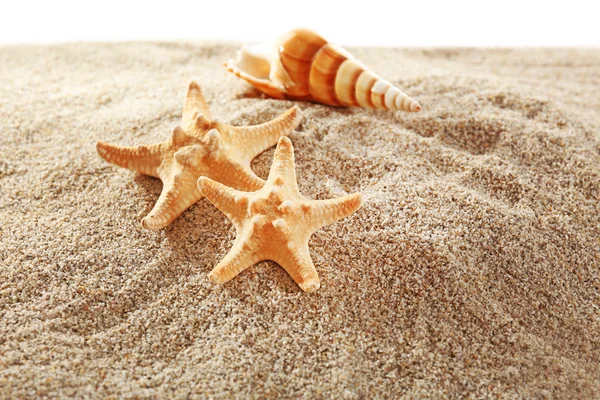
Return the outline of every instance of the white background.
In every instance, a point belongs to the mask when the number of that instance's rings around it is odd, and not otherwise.
[[[294,27],[311,27],[331,41],[347,45],[408,46],[600,46],[600,9],[598,0],[529,1],[525,0],[477,1],[425,1],[414,0],[329,2],[325,0],[241,1],[222,0],[204,1],[163,0],[159,2],[114,0],[74,1],[49,0],[45,1],[0,0],[0,44],[73,42],[82,41],[165,40],[192,40],[207,39],[252,42],[268,40]]]

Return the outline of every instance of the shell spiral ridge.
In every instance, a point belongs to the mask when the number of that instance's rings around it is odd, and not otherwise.
[[[243,48],[239,51],[237,60],[224,63],[228,70],[252,84],[259,90],[272,97],[283,99],[311,101],[334,106],[344,106],[417,112],[421,110],[421,105],[401,90],[369,69],[341,46],[327,42],[323,37],[307,29],[296,29],[282,35],[270,48],[263,45]]]

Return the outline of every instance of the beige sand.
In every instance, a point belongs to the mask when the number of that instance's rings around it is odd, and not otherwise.
[[[492,397],[599,397],[600,393],[600,50],[431,50],[355,49],[357,57],[424,104],[423,113],[406,114],[299,103],[305,118],[291,138],[295,146],[299,187],[305,196],[322,199],[362,190],[368,202],[355,214],[314,234],[310,251],[323,282],[317,294],[304,294],[281,268],[270,262],[259,263],[222,287],[209,283],[206,275],[230,248],[235,231],[225,216],[204,199],[157,234],[138,227],[160,194],[160,181],[109,165],[94,152],[98,139],[125,145],[160,142],[178,122],[187,83],[193,78],[202,84],[214,115],[237,124],[263,123],[292,106],[293,102],[264,99],[246,83],[227,73],[221,65],[238,46],[194,43],[133,43],[112,45],[80,44],[44,47],[0,48],[0,260],[0,398],[47,396],[166,398],[205,397],[274,398],[281,395],[297,398]],[[265,178],[274,152],[270,149],[252,164],[256,172]]]

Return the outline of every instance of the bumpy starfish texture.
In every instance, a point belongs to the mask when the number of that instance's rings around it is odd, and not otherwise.
[[[198,186],[203,195],[232,221],[236,229],[236,238],[232,248],[222,261],[210,272],[209,279],[214,283],[225,283],[247,268],[260,261],[267,260],[275,261],[287,271],[303,291],[314,292],[320,287],[319,277],[310,257],[308,244],[310,236],[317,230],[355,212],[362,204],[361,194],[358,193],[330,200],[310,200],[303,197],[299,191],[296,179],[293,147],[288,137],[280,137],[266,184],[262,189],[252,193],[236,190],[202,176],[198,181]]]
[[[265,182],[253,172],[250,166],[252,160],[259,154],[276,144],[280,136],[290,134],[300,121],[299,108],[294,107],[272,121],[260,125],[244,127],[236,127],[220,122],[212,116],[198,84],[190,82],[182,114],[182,126],[177,126],[168,140],[157,144],[132,147],[123,147],[99,141],[96,146],[99,154],[110,163],[161,179],[163,186],[162,192],[153,209],[141,222],[143,227],[152,230],[158,230],[168,225],[184,211],[202,198],[196,182],[200,176],[209,177],[228,186],[243,190],[259,190]]]

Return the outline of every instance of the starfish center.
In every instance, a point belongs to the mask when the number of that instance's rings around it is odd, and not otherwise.
[[[276,191],[271,191],[267,196],[263,197],[255,198],[252,202],[250,206],[250,211],[252,215],[261,215],[265,217],[268,221],[272,221],[276,219],[284,217],[284,212],[280,207],[284,202],[280,194]]]

